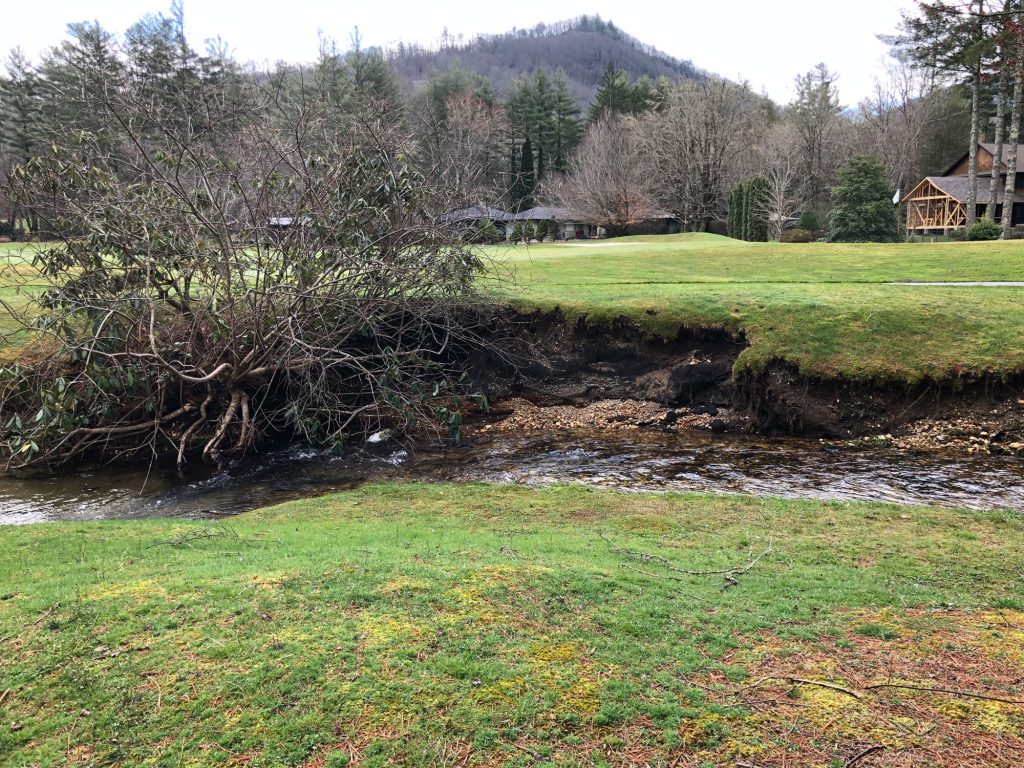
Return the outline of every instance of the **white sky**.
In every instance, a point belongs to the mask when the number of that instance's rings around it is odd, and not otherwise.
[[[202,51],[204,40],[220,35],[243,61],[309,61],[316,56],[319,33],[335,38],[347,49],[352,28],[358,25],[364,46],[390,45],[400,41],[435,44],[446,26],[452,35],[500,32],[595,12],[642,41],[707,70],[735,79],[744,79],[783,104],[793,98],[793,77],[823,60],[839,77],[837,84],[843,105],[852,105],[870,92],[887,50],[875,35],[896,31],[901,9],[913,6],[911,0],[860,0],[854,3],[831,0],[677,0],[617,2],[606,0],[564,0],[559,3],[525,0],[497,3],[484,0],[422,0],[398,2],[382,0],[184,0],[186,31],[193,45]],[[118,34],[147,12],[167,11],[171,0],[4,0],[0,21],[0,53],[19,45],[33,57],[63,39],[68,22],[97,20],[107,29]]]

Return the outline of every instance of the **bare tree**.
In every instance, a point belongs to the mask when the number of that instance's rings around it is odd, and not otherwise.
[[[886,80],[876,80],[873,94],[860,103],[859,112],[865,145],[861,149],[862,154],[873,154],[881,160],[886,169],[891,184],[898,189],[903,189],[922,174],[918,166],[924,136],[929,123],[936,118],[941,106],[935,95],[934,75],[907,61],[895,61],[886,65]]]
[[[447,198],[446,208],[461,206],[495,198],[502,192],[502,175],[507,166],[506,145],[511,129],[504,110],[471,92],[463,92],[451,96],[445,102],[443,112],[426,108],[416,110],[415,117],[419,122],[418,131],[424,168],[438,190],[444,190]]]
[[[630,227],[649,219],[656,211],[647,165],[644,161],[642,137],[636,119],[627,117],[605,116],[589,128],[580,146],[570,162],[568,175],[548,185],[545,192],[583,221],[603,227],[613,236],[625,235]]]
[[[748,89],[718,78],[708,78],[702,81],[681,83],[670,93],[665,108],[646,117],[643,123],[651,175],[659,203],[679,217],[687,229],[705,230],[709,221],[722,215],[732,170],[742,152],[754,143],[755,127],[761,127],[763,115],[756,98]]]
[[[762,178],[767,182],[762,200],[763,213],[768,223],[770,239],[778,239],[781,235],[786,221],[800,212],[802,204],[802,162],[799,138],[795,127],[789,123],[779,122],[770,127],[758,151]]]
[[[458,427],[459,359],[477,342],[473,315],[480,258],[431,224],[432,191],[406,160],[412,148],[401,130],[363,110],[350,114],[311,93],[283,101],[271,87],[251,84],[241,114],[213,83],[193,82],[174,99],[153,99],[147,81],[126,73],[93,102],[91,118],[103,126],[102,138],[82,130],[16,170],[6,188],[19,204],[42,213],[62,244],[35,253],[42,288],[24,309],[3,305],[33,339],[16,364],[0,368],[0,442],[13,466],[128,455],[176,456],[180,464],[196,454],[215,461],[247,451],[269,435],[289,435],[334,445],[355,431],[389,426],[402,429],[437,418],[453,429]]]
[[[800,137],[804,169],[805,199],[808,205],[816,210],[822,209],[826,204],[826,192],[834,179],[836,170],[840,163],[834,162],[832,157],[835,151],[837,130],[841,122],[840,114],[841,110],[835,85],[837,76],[821,63],[812,70],[796,78],[797,98],[787,109],[787,116],[796,127]]]

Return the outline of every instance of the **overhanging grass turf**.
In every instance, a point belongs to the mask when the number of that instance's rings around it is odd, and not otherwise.
[[[738,359],[737,368],[758,371],[774,360],[788,361],[810,375],[910,381],[980,373],[1008,374],[1024,370],[1024,287],[946,287],[889,285],[900,281],[1016,281],[1024,279],[1024,241],[933,244],[817,244],[744,243],[716,236],[688,234],[617,239],[579,244],[548,244],[492,249],[509,281],[499,290],[526,311],[559,308],[571,317],[583,316],[602,325],[624,316],[650,335],[674,337],[679,327],[718,328],[745,335],[751,344]]]

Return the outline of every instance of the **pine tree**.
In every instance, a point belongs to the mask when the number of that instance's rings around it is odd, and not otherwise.
[[[553,159],[552,169],[561,173],[566,170],[569,155],[579,143],[582,132],[579,119],[580,108],[570,91],[565,72],[559,68],[555,73],[554,82],[553,114],[555,125],[555,145],[551,148]]]
[[[599,83],[598,90],[589,112],[588,121],[593,124],[606,114],[633,114],[634,98],[627,73],[616,68],[610,61]]]
[[[892,202],[892,191],[887,180],[884,167],[876,157],[853,157],[839,173],[839,181],[832,193],[832,209],[829,216],[830,240],[834,242],[896,242],[900,240],[895,207]]]
[[[42,118],[39,79],[19,47],[10,52],[6,68],[6,77],[0,79],[0,147],[6,155],[17,163],[27,162],[36,154],[42,140]]]

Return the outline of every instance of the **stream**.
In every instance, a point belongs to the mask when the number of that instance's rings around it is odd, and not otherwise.
[[[235,514],[271,504],[351,488],[368,481],[486,481],[542,485],[564,482],[632,491],[695,491],[815,499],[862,500],[981,509],[1008,508],[1024,511],[1024,460],[1010,456],[922,454],[881,447],[852,447],[811,440],[697,432],[673,433],[640,430],[596,431],[548,432],[473,432],[464,444],[444,448],[423,446],[413,451],[387,440],[340,456],[304,447],[290,447],[247,460],[219,472],[201,467],[182,474],[173,469],[93,468],[45,478],[0,477],[0,524],[72,520],[156,517],[208,518]]]

